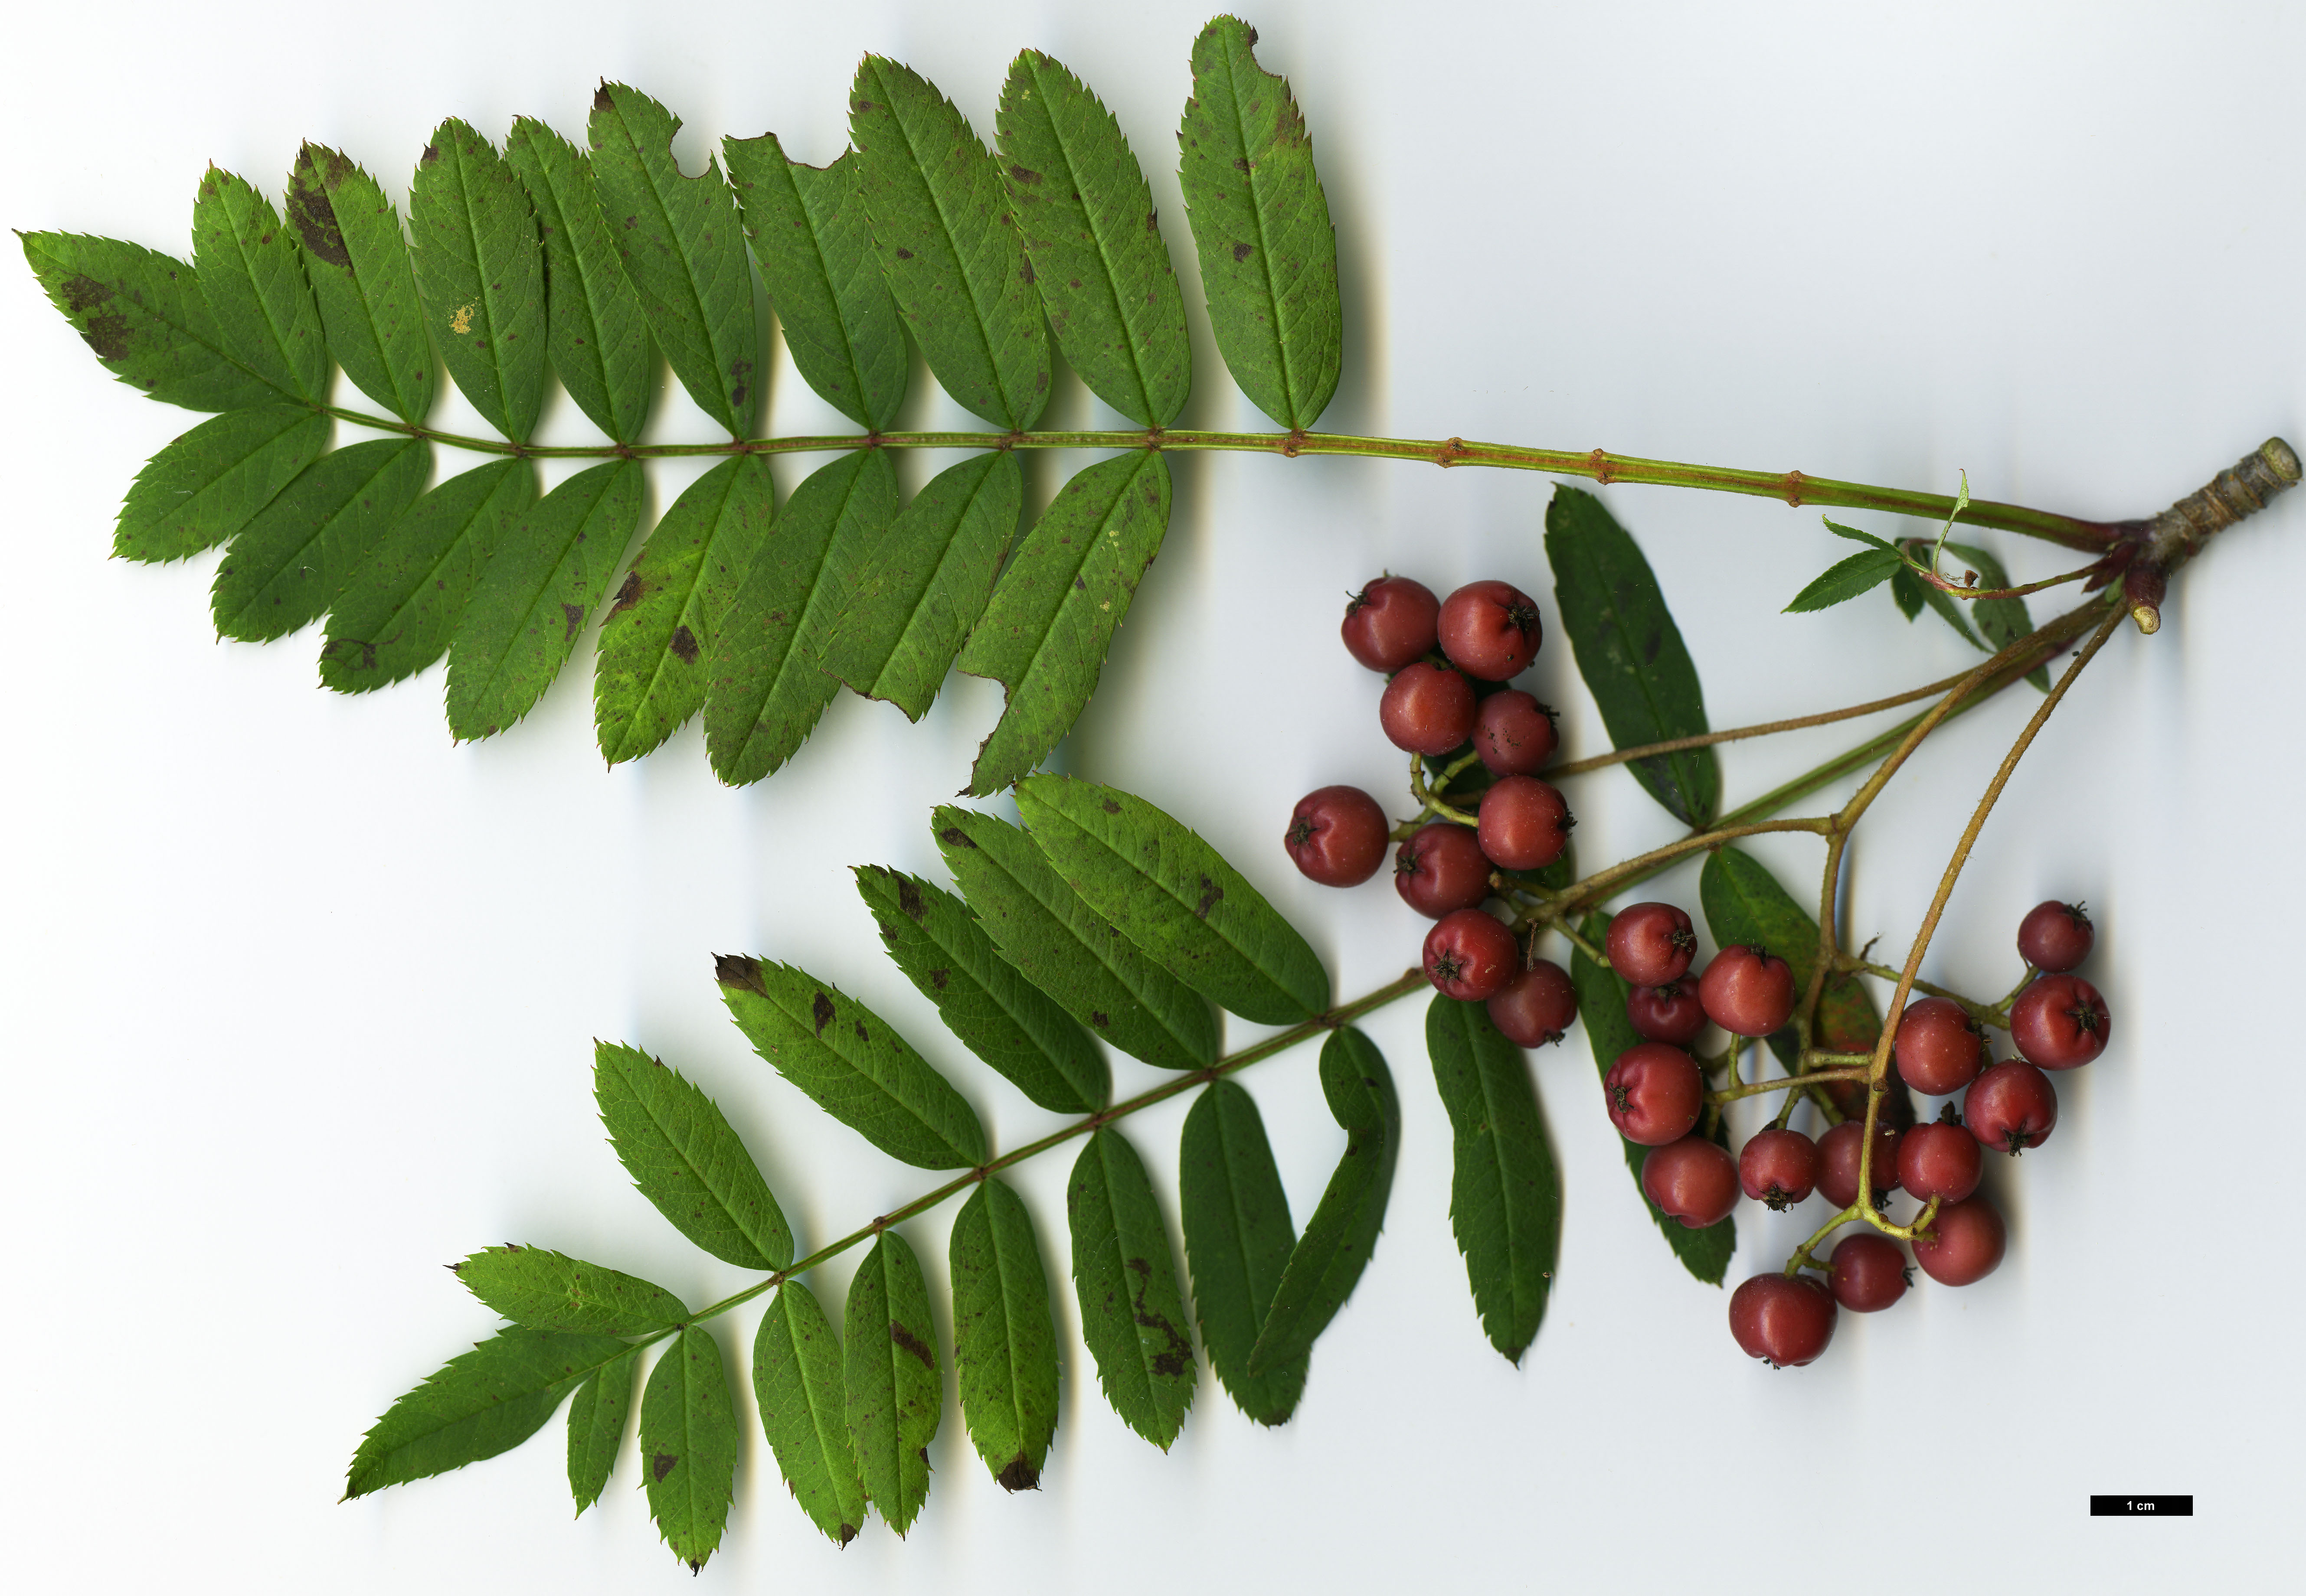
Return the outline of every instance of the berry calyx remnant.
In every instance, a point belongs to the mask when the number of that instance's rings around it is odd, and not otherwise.
[[[1699,998],[1710,1020],[1735,1034],[1749,1037],[1765,1037],[1784,1027],[1792,1013],[1797,995],[1791,969],[1785,960],[1757,948],[1735,945],[1722,949],[1708,964],[1699,981]]]
[[[1603,1080],[1609,1117],[1626,1139],[1642,1146],[1661,1146],[1684,1137],[1695,1126],[1704,1104],[1704,1081],[1694,1061],[1682,1050],[1661,1043],[1642,1043],[1621,1053]]]
[[[1817,1191],[1835,1208],[1847,1208],[1857,1200],[1864,1131],[1862,1119],[1851,1118],[1832,1128],[1818,1139]],[[1877,1208],[1898,1185],[1897,1157],[1901,1131],[1885,1123],[1877,1123],[1870,1174],[1874,1187],[1873,1200]]]
[[[1489,580],[1472,583],[1455,590],[1440,605],[1438,620],[1439,647],[1451,661],[1471,675],[1485,680],[1505,681],[1531,664],[1542,643],[1542,630],[1538,607],[1527,594],[1502,581]]]
[[[1298,801],[1285,835],[1285,846],[1302,874],[1321,884],[1345,888],[1371,879],[1384,862],[1390,826],[1376,798],[1354,786],[1335,785],[1318,789]]]
[[[1728,1309],[1733,1336],[1743,1352],[1776,1368],[1799,1367],[1814,1361],[1824,1352],[1833,1335],[1838,1311],[1835,1301],[1826,1287],[1812,1278],[1773,1273],[1747,1278],[1733,1293]]]
[[[2018,951],[2028,964],[2047,974],[2069,972],[2083,962],[2094,947],[2095,931],[2082,904],[2047,900],[2033,908],[2020,921],[2017,937]]]
[[[1346,649],[1357,661],[1371,670],[1389,675],[1437,648],[1439,602],[1429,588],[1412,579],[1388,575],[1370,583],[1350,598],[1340,631]]]
[[[1819,1165],[1818,1146],[1809,1136],[1793,1130],[1774,1127],[1762,1130],[1748,1139],[1738,1155],[1738,1172],[1743,1194],[1779,1212],[1806,1199],[1815,1187]]]
[[[1644,901],[1621,909],[1610,919],[1604,948],[1612,969],[1627,982],[1637,986],[1661,986],[1678,979],[1689,969],[1698,945],[1689,915],[1671,904]]]
[[[2011,1010],[2011,1043],[2027,1060],[2045,1070],[2065,1070],[2087,1064],[2102,1054],[2110,1036],[2110,1017],[2101,994],[2088,982],[2070,974],[2046,976],[2029,985],[2018,997]]]
[[[1533,960],[1503,989],[1487,1000],[1488,1013],[1501,1033],[1523,1047],[1534,1047],[1560,1041],[1577,1015],[1577,997],[1570,977],[1559,965],[1542,959]]]
[[[1692,1229],[1703,1229],[1730,1216],[1739,1193],[1739,1166],[1728,1152],[1706,1138],[1692,1134],[1653,1148],[1644,1160],[1640,1177],[1644,1191],[1662,1213]]]
[[[1446,916],[1426,935],[1422,968],[1435,987],[1448,996],[1464,1001],[1483,1001],[1504,990],[1521,968],[1520,948],[1513,932],[1495,917],[1478,909],[1465,909]]]
[[[2014,1156],[2041,1144],[2050,1134],[2057,1121],[2056,1091],[2042,1071],[2024,1060],[2011,1060],[1995,1065],[1980,1075],[1964,1096],[1962,1116],[1975,1139],[1986,1147]]]
[[[1396,850],[1394,881],[1399,896],[1413,911],[1438,920],[1457,910],[1476,908],[1490,896],[1491,867],[1471,829],[1443,821],[1422,827]]]
[[[1686,1048],[1697,1038],[1708,1023],[1694,981],[1685,977],[1653,986],[1633,986],[1627,994],[1627,1015],[1633,1030],[1644,1038]]]

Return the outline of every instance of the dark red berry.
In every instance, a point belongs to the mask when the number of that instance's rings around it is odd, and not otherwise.
[[[1501,868],[1534,871],[1552,863],[1566,848],[1573,821],[1560,792],[1550,784],[1524,774],[1501,777],[1483,794],[1479,807],[1479,842],[1482,852]]]
[[[1550,960],[1533,960],[1507,986],[1487,1000],[1490,1017],[1502,1033],[1521,1046],[1531,1047],[1560,1041],[1577,1013],[1576,994],[1568,974]]]
[[[2088,1063],[2103,1052],[2110,1035],[2110,1017],[2098,990],[2077,976],[2061,974],[2043,977],[2028,986],[2011,1008],[2011,1042],[2027,1060],[2045,1070],[2065,1070]]]
[[[1694,980],[1685,978],[1653,986],[1635,986],[1628,991],[1627,1001],[1627,1020],[1636,1033],[1646,1039],[1687,1047],[1701,1034],[1707,1022]]]
[[[1642,1043],[1621,1053],[1603,1080],[1608,1114],[1624,1137],[1642,1146],[1661,1146],[1687,1135],[1695,1123],[1703,1105],[1704,1084],[1696,1065],[1687,1054],[1662,1043]]]
[[[1559,743],[1553,712],[1525,692],[1509,690],[1492,694],[1480,702],[1473,741],[1483,765],[1495,775],[1535,774],[1551,759]]]
[[[1986,1147],[2014,1155],[2040,1145],[2054,1130],[2057,1118],[2056,1092],[2046,1076],[2031,1063],[2012,1059],[1994,1065],[1981,1074],[1964,1095],[1962,1116],[1972,1136]]]
[[[1742,1351],[1777,1368],[1805,1366],[1823,1353],[1832,1338],[1839,1310],[1826,1287],[1813,1278],[1774,1273],[1750,1277],[1734,1292],[1730,1303],[1730,1327]]]
[[[1678,979],[1690,968],[1698,944],[1689,916],[1677,907],[1658,901],[1630,905],[1612,917],[1605,939],[1605,951],[1612,969],[1629,984],[1639,986],[1658,986]]]
[[[1735,1207],[1739,1190],[1738,1167],[1727,1151],[1705,1138],[1692,1134],[1652,1149],[1644,1158],[1640,1177],[1644,1191],[1663,1213],[1692,1229],[1704,1229],[1727,1217]]]
[[[1818,1173],[1815,1190],[1836,1209],[1848,1208],[1857,1200],[1863,1133],[1863,1119],[1850,1118],[1825,1131],[1818,1139]],[[1873,1200],[1877,1208],[1898,1185],[1897,1157],[1901,1133],[1891,1126],[1877,1122],[1870,1174],[1874,1189]]]
[[[1469,674],[1485,680],[1506,680],[1527,667],[1538,651],[1542,638],[1542,622],[1536,604],[1529,596],[1504,582],[1491,580],[1473,583],[1455,590],[1440,605],[1438,620],[1439,646],[1449,660]]]
[[[1476,708],[1472,686],[1461,673],[1417,660],[1402,669],[1387,686],[1379,703],[1379,722],[1385,734],[1397,747],[1411,753],[1430,755],[1443,755],[1465,742],[1473,728]]]
[[[2006,1225],[2001,1215],[1983,1196],[1976,1196],[1942,1207],[1934,1220],[1928,1235],[1916,1240],[1912,1248],[1917,1263],[1935,1281],[1950,1286],[1968,1285],[1992,1273],[2003,1258],[2007,1239]]]
[[[1478,909],[1465,909],[1446,916],[1426,935],[1423,951],[1423,969],[1436,988],[1450,997],[1465,1001],[1483,1001],[1504,990],[1521,968],[1520,950],[1515,934],[1495,917]]]
[[[1747,1140],[1738,1156],[1738,1169],[1743,1194],[1780,1212],[1808,1198],[1815,1185],[1819,1165],[1818,1146],[1807,1136],[1793,1130],[1772,1127],[1759,1131]]]
[[[1356,885],[1372,877],[1384,860],[1390,825],[1379,803],[1363,790],[1345,784],[1320,789],[1298,801],[1285,836],[1285,845],[1302,875],[1321,884],[1341,887]]]
[[[1396,850],[1395,884],[1403,900],[1421,915],[1437,920],[1460,909],[1476,908],[1490,896],[1492,865],[1482,852],[1473,830],[1453,823],[1439,822],[1422,827]]]
[[[1902,1014],[1894,1045],[1894,1057],[1899,1072],[1909,1085],[1927,1095],[1944,1096],[1959,1090],[1975,1078],[1986,1056],[1983,1028],[1957,1002],[1931,996],[1909,1003]]]
[[[2086,959],[2094,946],[2094,926],[2080,903],[2069,904],[2049,900],[2033,908],[2021,920],[2017,937],[2018,949],[2022,958],[2032,967],[2047,973],[2063,973],[2073,969]]]
[[[1735,1034],[1750,1037],[1766,1037],[1783,1027],[1791,1016],[1796,998],[1792,972],[1786,961],[1757,948],[1734,945],[1723,949],[1711,960],[1699,979],[1699,998],[1710,1020]]]
[[[1944,1120],[1915,1127],[1902,1135],[1898,1150],[1897,1172],[1900,1183],[1911,1195],[1925,1201],[1934,1197],[1951,1202],[1962,1200],[1975,1191],[1983,1174],[1983,1161],[1979,1143],[1968,1129],[1957,1122]]]
[[[1829,1290],[1839,1305],[1856,1312],[1874,1312],[1890,1307],[1902,1296],[1911,1283],[1910,1268],[1901,1250],[1887,1237],[1869,1232],[1848,1236],[1837,1243],[1830,1258]]]
[[[1412,578],[1387,576],[1370,583],[1350,599],[1340,631],[1346,649],[1360,664],[1379,673],[1392,673],[1437,648],[1439,602],[1431,591]]]

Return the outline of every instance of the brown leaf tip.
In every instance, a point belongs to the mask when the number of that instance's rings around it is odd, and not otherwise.
[[[765,997],[765,987],[761,976],[759,960],[748,956],[722,954],[715,956],[715,978],[719,985],[749,990]]]
[[[1039,1487],[1040,1471],[1029,1459],[1021,1453],[1004,1466],[996,1477],[996,1481],[1004,1489],[1012,1493],[1029,1489],[1038,1490]]]

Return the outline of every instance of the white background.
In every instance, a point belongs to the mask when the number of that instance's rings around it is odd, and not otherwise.
[[[715,952],[807,962],[907,1030],[1013,1146],[1055,1122],[970,1061],[879,952],[847,866],[880,861],[941,877],[926,811],[961,785],[999,688],[957,677],[924,722],[844,696],[792,767],[742,791],[709,774],[694,727],[638,764],[604,771],[590,728],[590,644],[525,722],[480,746],[451,746],[439,675],[358,700],[316,684],[316,633],[265,646],[216,643],[204,607],[215,557],[153,568],[107,559],[112,515],[136,468],[193,421],[110,384],[24,272],[4,271],[9,625],[0,636],[11,686],[0,1020],[7,1056],[0,1575],[17,1591],[1781,1589],[1788,1576],[1874,1589],[2270,1589],[2294,1545],[2300,646],[2292,597],[2306,571],[2306,497],[2222,539],[2175,590],[2150,640],[2124,632],[2083,679],[2011,788],[1949,913],[1926,972],[1998,994],[2019,915],[2046,896],[2085,898],[2102,927],[2095,978],[2117,1018],[2108,1054],[2063,1079],[2056,1136],[1991,1189],[2011,1215],[2010,1259],[1961,1292],[1924,1284],[1895,1310],[1845,1317],[1823,1361],[1774,1374],[1738,1354],[1724,1328],[1724,1293],[1691,1282],[1651,1228],[1602,1114],[1583,1036],[1536,1060],[1568,1196],[1558,1289],[1519,1369],[1497,1357],[1476,1325],[1446,1218],[1448,1127],[1429,1085],[1416,1003],[1373,1020],[1406,1122],[1388,1226],[1358,1292],[1321,1344],[1299,1417],[1278,1432],[1245,1421],[1208,1380],[1166,1458],[1126,1431],[1104,1404],[1060,1302],[1064,1413],[1042,1490],[1000,1493],[967,1445],[955,1408],[933,1448],[935,1486],[909,1542],[877,1524],[837,1553],[794,1508],[754,1427],[743,1388],[754,1312],[720,1324],[748,1438],[725,1547],[692,1587],[647,1521],[630,1446],[601,1505],[572,1526],[557,1424],[504,1458],[346,1506],[340,1481],[362,1430],[492,1320],[439,1267],[501,1240],[548,1244],[653,1277],[701,1302],[747,1281],[689,1248],[628,1188],[593,1117],[593,1037],[657,1052],[722,1102],[768,1172],[805,1246],[899,1203],[924,1186],[790,1090],[724,1020],[709,968]],[[1308,114],[1340,240],[1346,375],[1331,431],[1492,439],[1949,489],[2105,516],[2147,515],[2262,440],[2306,433],[2298,90],[2306,19],[2275,6],[1396,6],[1262,1],[1268,67],[1286,73]],[[517,112],[580,136],[593,82],[617,76],[667,100],[688,122],[678,149],[774,129],[801,158],[831,158],[865,49],[930,74],[986,133],[1007,60],[1027,44],[1055,54],[1114,107],[1148,169],[1199,329],[1172,141],[1203,10],[1171,2],[36,9],[17,17],[0,218],[174,251],[205,161],[278,191],[301,137],[348,150],[396,188],[444,115],[500,136]],[[1423,927],[1382,884],[1334,894],[1301,882],[1277,840],[1295,797],[1351,781],[1404,803],[1399,756],[1379,736],[1373,679],[1335,641],[1342,594],[1381,566],[1444,589],[1501,576],[1547,597],[1537,477],[1384,462],[1202,457],[1178,460],[1166,548],[1062,766],[1145,793],[1205,832],[1307,930],[1341,992],[1363,991],[1413,960]],[[1936,678],[1974,657],[1934,620],[1907,626],[1879,593],[1826,616],[1781,616],[1786,597],[1834,557],[1815,511],[1719,495],[1616,487],[1606,493],[1657,566],[1704,679],[1714,724],[1798,714]],[[2028,690],[1958,723],[1896,785],[1859,837],[1848,923],[1901,953],[1977,789],[2035,701]],[[1304,1052],[1245,1077],[1272,1129],[1301,1221],[1340,1146]],[[1589,866],[1666,839],[1674,824],[1620,775],[1581,779],[1571,794]],[[1853,740],[1850,728],[1726,755],[1735,803]],[[1559,640],[1532,678],[1576,753],[1604,745]],[[1186,423],[1263,426],[1196,331],[1197,381]],[[2086,1516],[2090,1492],[2194,1492],[2199,1516],[2138,1523]],[[1743,1212],[1733,1279],[1772,1265],[1813,1221]],[[1060,1273],[1064,1154],[1019,1173]],[[1130,1124],[1172,1201],[1182,1102]],[[770,404],[781,431],[833,429],[782,363]],[[2020,580],[2064,569],[2064,551],[1997,533]],[[1046,424],[1097,424],[1105,413],[1069,380]],[[976,424],[918,380],[910,425]],[[710,436],[669,385],[656,436]],[[944,1215],[907,1227],[940,1284]],[[1798,882],[1815,843],[1758,848]],[[1077,461],[1030,464],[1045,498]]]

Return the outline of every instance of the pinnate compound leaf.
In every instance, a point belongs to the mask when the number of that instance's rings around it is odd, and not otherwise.
[[[969,1168],[986,1162],[988,1151],[981,1123],[966,1100],[879,1016],[837,988],[793,967],[722,954],[716,959],[716,978],[732,1018],[764,1059],[828,1112],[892,1156],[919,1168]]]
[[[981,796],[1014,783],[1031,772],[1071,728],[1096,687],[1114,631],[1126,616],[1139,581],[1160,550],[1171,508],[1171,476],[1162,454],[1149,450],[1123,455],[1089,466],[1065,483],[1020,545],[958,659],[960,670],[1002,681],[1007,689],[1003,717],[978,752],[969,790]]]
[[[588,618],[598,606],[636,525],[645,491],[645,471],[639,459],[627,458],[595,465],[562,482],[497,539],[497,543],[457,624],[448,670],[447,710],[452,732],[459,741],[491,736],[518,721],[534,706],[570,653]]]
[[[1581,676],[1596,703],[1615,746],[1623,749],[1709,731],[1698,675],[1651,567],[1637,545],[1593,493],[1558,486],[1547,510],[1545,541],[1562,627],[1569,635]],[[1720,764],[1711,746],[1635,761],[1628,767],[1644,789],[1686,824],[1703,827],[1716,814],[1720,795]]]
[[[516,118],[505,152],[537,216],[544,252],[547,341],[551,363],[572,399],[597,428],[619,441],[636,441],[647,417],[654,382],[654,350],[642,303],[624,269],[594,192],[592,167],[585,154],[554,130],[532,117]]]
[[[1181,180],[1217,344],[1234,380],[1256,405],[1285,428],[1311,428],[1335,392],[1341,367],[1343,333],[1334,231],[1303,120],[1283,77],[1264,72],[1254,58],[1255,31],[1234,17],[1213,19],[1196,39],[1191,55],[1193,90],[1180,126]]]
[[[1242,1412],[1261,1425],[1276,1426],[1287,1421],[1301,1397],[1310,1362],[1309,1352],[1257,1376],[1250,1372],[1250,1361],[1296,1240],[1285,1191],[1254,1101],[1243,1087],[1220,1078],[1200,1095],[1186,1120],[1181,1143],[1181,1218],[1196,1313],[1212,1370]]]
[[[739,1439],[735,1413],[719,1344],[705,1329],[691,1324],[682,1329],[654,1364],[644,1393],[640,1421],[640,1455],[651,1515],[668,1546],[693,1571],[698,1570],[720,1544],[732,1496]]]
[[[264,380],[226,354],[218,323],[191,265],[129,242],[78,235],[37,232],[18,235],[29,264],[52,303],[115,378],[157,399],[198,411],[226,411],[275,403],[295,396]]]
[[[1499,1031],[1483,1005],[1436,995],[1426,1014],[1426,1037],[1439,1096],[1451,1121],[1454,1164],[1450,1209],[1453,1232],[1465,1263],[1475,1305],[1491,1344],[1508,1361],[1517,1362],[1541,1326],[1559,1257],[1562,1214],[1562,1183],[1524,1051]]]
[[[254,642],[283,636],[320,618],[422,490],[431,466],[430,445],[417,439],[397,439],[356,444],[320,457],[258,513],[233,540],[218,567],[211,594],[212,615],[219,636]]]
[[[849,595],[841,618],[825,645],[824,668],[862,696],[893,702],[914,721],[926,713],[988,598],[1000,559],[1016,529],[1022,494],[1021,473],[1011,451],[977,454],[936,475],[875,538],[859,539],[845,557],[830,561],[827,576]]]
[[[1037,1489],[1058,1418],[1059,1372],[1049,1288],[1029,1214],[1015,1193],[997,1179],[987,1178],[956,1216],[948,1248],[953,1295],[954,1357],[963,1417],[972,1443],[998,1483],[1010,1491]]]
[[[871,250],[865,205],[858,183],[859,157],[851,149],[823,169],[789,159],[773,133],[749,140],[723,140],[729,175],[762,276],[796,367],[813,390],[857,423],[877,431],[894,422],[907,388],[909,362],[900,313]]]
[[[603,756],[613,765],[657,748],[704,704],[707,696],[715,635],[755,554],[770,534],[774,496],[766,458],[747,453],[732,457],[706,473],[683,492],[655,526],[626,576],[602,621],[594,687],[595,730]]]
[[[341,693],[371,691],[424,670],[446,653],[470,596],[505,528],[517,521],[537,499],[536,468],[529,459],[498,459],[440,482],[405,511],[346,579],[332,608],[319,670],[324,685]]]
[[[637,1190],[688,1239],[716,1258],[748,1269],[781,1269],[792,1261],[790,1229],[767,1184],[734,1130],[711,1097],[661,1062],[631,1046],[596,1042],[595,1100],[612,1146]]]
[[[900,1233],[884,1230],[852,1279],[844,1311],[843,1365],[847,1425],[851,1448],[862,1469],[865,1489],[893,1530],[903,1536],[925,1501],[930,1484],[927,1448],[942,1422],[944,1387],[927,1284],[918,1258]]]
[[[840,684],[819,667],[825,644],[847,596],[831,575],[853,562],[852,547],[876,539],[898,512],[897,479],[886,450],[867,449],[842,456],[816,471],[795,491],[778,520],[774,534],[758,550],[720,624],[704,713],[707,754],[720,780],[733,786],[760,780],[790,758],[813,729]]]
[[[1082,1337],[1096,1362],[1103,1392],[1115,1410],[1132,1429],[1166,1451],[1177,1434],[1192,1400],[1198,1371],[1168,1234],[1143,1164],[1120,1132],[1106,1125],[1092,1132],[1074,1166],[1068,1185],[1068,1217]]]
[[[440,124],[421,159],[411,187],[410,213],[417,279],[429,330],[452,379],[481,414],[508,440],[525,441],[541,407],[547,353],[543,259],[536,217],[511,165],[475,129],[452,117]]]
[[[451,1267],[481,1302],[508,1319],[533,1328],[620,1336],[642,1335],[686,1320],[688,1310],[675,1295],[645,1280],[542,1248],[508,1245],[483,1250]]]
[[[1787,613],[1812,612],[1830,608],[1855,598],[1902,571],[1903,563],[1896,552],[1868,549],[1848,557],[1833,565],[1803,589],[1783,610]]]
[[[754,1348],[753,1381],[759,1415],[780,1471],[799,1505],[821,1532],[845,1547],[863,1524],[866,1498],[858,1461],[848,1434],[842,1350],[816,1298],[797,1281],[781,1284],[758,1327]]]
[[[1061,875],[1095,910],[1187,985],[1245,1019],[1275,1025],[1298,1022],[1327,1010],[1329,996],[1328,974],[1304,939],[1209,844],[1181,823],[1134,794],[1067,777],[1046,774],[1028,778],[1017,789],[1018,803],[1032,835]]]
[[[736,204],[712,157],[699,177],[682,175],[670,149],[680,120],[647,96],[625,85],[604,81],[596,91],[588,127],[598,207],[650,325],[673,371],[699,407],[739,440],[749,436],[759,395],[759,348],[749,270]]]
[[[286,216],[303,246],[303,256],[330,354],[362,391],[410,423],[422,423],[431,405],[433,367],[407,245],[397,209],[372,176],[337,150],[305,142],[292,169],[286,198]]]
[[[1970,601],[1978,629],[1983,633],[1995,653],[2036,630],[2023,596]],[[1994,555],[1980,547],[1948,542],[1944,550],[1977,572],[1979,585],[1989,590],[2012,586],[2007,570]],[[2050,686],[2047,667],[2037,667],[2025,679],[2046,693]],[[1955,607],[1956,602],[1947,598],[1949,608]]]
[[[1081,1027],[1002,957],[989,935],[959,899],[918,878],[876,866],[860,866],[855,872],[859,891],[873,913],[891,956],[917,988],[928,997],[955,1036],[1040,1106],[1060,1113],[1094,1114],[1110,1100],[1110,1075],[1106,1063]]]
[[[569,1406],[567,1472],[577,1516],[597,1500],[611,1472],[625,1434],[637,1375],[639,1351],[637,1347],[601,1369],[579,1387]]]
[[[329,418],[303,405],[269,405],[216,415],[171,441],[141,470],[124,501],[114,536],[115,556],[155,563],[183,559],[224,542],[237,533],[326,448],[330,431]]]
[[[210,166],[201,182],[193,216],[194,264],[226,351],[241,364],[285,393],[318,404],[327,399],[329,357],[321,320],[295,246],[271,203],[243,179]]]
[[[1143,426],[1167,426],[1183,408],[1191,386],[1191,354],[1183,303],[1145,176],[1113,115],[1071,71],[1045,54],[1028,49],[1011,65],[995,115],[1002,176],[1052,330],[1069,363],[1104,402]]]
[[[1049,398],[1050,363],[1046,331],[1020,237],[1010,219],[996,163],[958,110],[928,81],[900,64],[867,54],[857,70],[850,103],[852,142],[860,154],[859,175],[873,248],[893,298],[940,384],[963,407],[1001,429],[1021,430],[1032,427]]]
[[[1217,1058],[1217,1030],[1210,1010],[1198,994],[1149,959],[1115,926],[1101,917],[1055,871],[1030,836],[995,817],[948,806],[937,808],[932,821],[943,856],[970,908],[1005,957],[1059,1006],[1110,1044],[1160,1068],[1200,1069]]]
[[[1817,965],[1820,927],[1757,859],[1732,846],[1709,853],[1700,877],[1700,903],[1717,946],[1744,945],[1762,948],[1789,962],[1797,994],[1806,992]],[[1817,1014],[1817,1046],[1832,1051],[1857,1052],[1870,1049],[1879,1037],[1880,1024],[1870,993],[1855,974],[1829,974],[1821,995]],[[1798,1058],[1800,1043],[1790,1026],[1769,1038],[1781,1060]]]
[[[531,1437],[548,1421],[565,1395],[594,1372],[632,1351],[627,1341],[605,1336],[542,1331],[514,1326],[459,1355],[397,1401],[366,1433],[347,1472],[346,1500],[389,1486],[448,1472],[500,1454]]]

